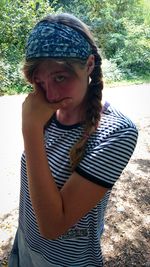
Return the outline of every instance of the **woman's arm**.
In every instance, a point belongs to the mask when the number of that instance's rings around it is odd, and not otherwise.
[[[27,171],[29,182],[29,187],[31,199],[41,234],[46,238],[53,239],[58,237],[65,232],[82,217],[98,203],[105,193],[108,190],[85,179],[78,174],[74,172],[66,183],[60,191],[58,189],[52,176],[51,170],[50,170],[47,159],[43,141],[43,133],[38,129],[33,128],[30,132],[29,136],[24,137]]]
[[[42,94],[38,92],[34,94],[30,94],[25,101],[23,105],[22,124],[27,170],[30,194],[32,204],[41,234],[46,238],[53,239],[58,237],[64,233],[90,210],[95,206],[104,195],[107,189],[91,182],[85,179],[78,174],[74,172],[59,192],[59,190],[56,185],[49,167],[44,144],[43,126],[46,122],[53,114],[58,107],[55,105],[50,110],[50,104],[45,101]]]

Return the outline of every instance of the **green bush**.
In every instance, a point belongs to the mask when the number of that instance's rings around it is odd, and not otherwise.
[[[22,71],[22,66],[19,62],[19,64],[13,64],[3,60],[1,60],[0,63],[0,95],[8,94],[12,94],[24,92],[27,92],[32,89],[30,87],[29,84],[28,86],[23,76]]]
[[[110,82],[114,81],[114,82],[123,80],[125,78],[124,73],[120,70],[122,69],[119,69],[116,63],[111,60],[103,59],[102,64],[102,66],[103,76],[106,83],[110,83]]]
[[[124,41],[124,47],[120,48],[119,46],[116,53],[113,57],[114,63],[115,61],[119,68],[123,69],[125,73],[129,76],[135,75],[134,76],[149,74],[150,66],[150,29],[147,27],[143,25],[136,25],[128,21],[126,27],[127,29],[128,27],[128,37],[127,35]]]

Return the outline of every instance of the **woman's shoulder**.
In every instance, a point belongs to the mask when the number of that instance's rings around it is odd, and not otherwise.
[[[127,116],[113,106],[111,104],[107,103],[101,114],[101,119],[98,127],[94,134],[90,137],[88,141],[88,145],[93,148],[98,146],[101,145],[106,142],[110,142],[110,140],[118,140],[126,138],[130,139],[134,139],[135,144],[136,143],[138,135],[138,130],[134,122]]]
[[[103,111],[101,116],[101,120],[99,126],[99,130],[103,130],[106,128],[108,129],[106,130],[111,129],[114,131],[118,131],[121,129],[125,129],[130,128],[136,130],[134,131],[138,131],[135,123],[125,114],[121,112],[122,111],[110,104],[111,103],[106,102],[104,106]]]

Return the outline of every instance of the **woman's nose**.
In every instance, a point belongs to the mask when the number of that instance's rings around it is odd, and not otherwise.
[[[59,94],[58,89],[51,83],[49,83],[47,84],[45,90],[46,88],[46,98],[50,101],[55,101],[59,99]]]

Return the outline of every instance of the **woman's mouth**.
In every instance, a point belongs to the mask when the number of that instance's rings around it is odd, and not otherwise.
[[[51,100],[47,99],[50,104],[54,104],[59,103],[65,100],[70,99],[70,97],[66,97],[64,98]]]

